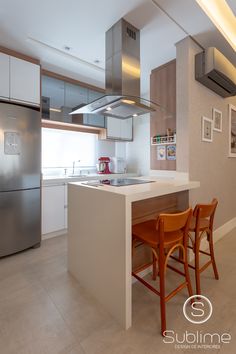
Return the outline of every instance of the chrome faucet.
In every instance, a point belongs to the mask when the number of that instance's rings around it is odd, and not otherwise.
[[[80,160],[75,160],[74,162],[73,160],[73,165],[72,174],[74,175],[75,170],[75,166],[76,162],[80,162]]]

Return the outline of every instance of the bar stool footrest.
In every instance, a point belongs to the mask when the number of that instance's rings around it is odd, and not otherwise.
[[[132,272],[132,275],[139,281],[144,285],[147,287],[157,295],[160,296],[160,292],[153,287],[151,285],[136,274]]]

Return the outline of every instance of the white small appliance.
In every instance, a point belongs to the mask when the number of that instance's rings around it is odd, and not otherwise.
[[[126,173],[126,162],[124,158],[118,157],[113,157],[111,158],[110,167],[110,171],[113,173],[118,173],[123,174],[121,173]]]

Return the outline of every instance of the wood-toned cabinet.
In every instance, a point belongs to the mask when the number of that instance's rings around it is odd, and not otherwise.
[[[40,106],[40,65],[8,55],[4,53],[0,53],[0,73],[1,77],[0,88],[0,97],[16,102],[20,102],[33,105]]]
[[[150,80],[150,97],[151,101],[158,103],[162,108],[155,111],[151,113],[150,124],[150,138],[151,138],[157,135],[161,135],[165,136],[167,133],[167,129],[170,129],[173,133],[176,129],[176,60],[174,60],[152,70]],[[157,160],[157,145],[150,145],[150,161],[151,169],[156,170],[176,170],[176,161],[167,158],[167,156],[165,160]]]
[[[106,120],[106,127],[107,129],[106,138],[111,140],[132,141],[133,139],[133,118],[123,119],[116,118],[112,117],[107,117]]]

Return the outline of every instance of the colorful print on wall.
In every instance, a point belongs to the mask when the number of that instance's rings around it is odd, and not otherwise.
[[[202,119],[202,141],[207,142],[212,142],[213,140],[213,120],[209,118],[203,116]]]
[[[167,160],[176,160],[176,145],[168,145],[167,148]]]
[[[222,112],[215,108],[213,108],[213,130],[217,132],[222,132]]]
[[[166,160],[166,146],[162,145],[158,146],[157,147],[157,160]]]

